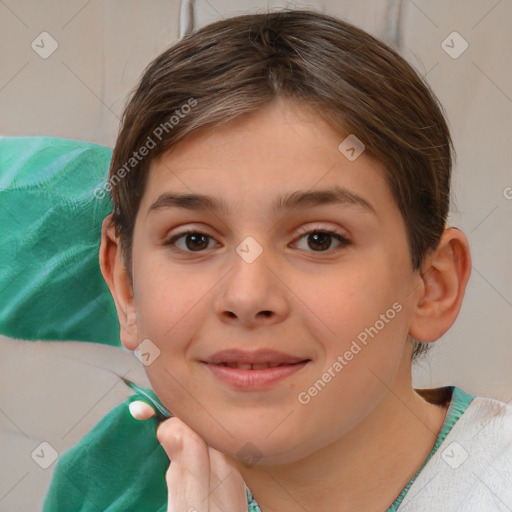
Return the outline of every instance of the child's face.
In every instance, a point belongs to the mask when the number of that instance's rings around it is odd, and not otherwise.
[[[123,343],[133,351],[143,339],[150,339],[161,353],[146,370],[154,390],[166,406],[205,439],[211,446],[234,456],[252,451],[269,463],[294,461],[332,443],[358,424],[382,402],[389,388],[397,390],[408,383],[411,349],[406,340],[420,286],[419,274],[412,271],[404,221],[384,180],[383,167],[365,153],[350,162],[337,148],[345,136],[334,132],[321,118],[295,103],[279,101],[249,117],[188,137],[152,165],[136,221],[133,244],[133,275],[137,333],[130,338],[125,332]],[[235,349],[250,352],[268,348],[309,362],[286,378],[254,388],[236,386],[220,379],[205,362],[220,350]],[[277,197],[328,190],[339,188],[365,200],[318,203],[304,201],[290,209],[273,209]],[[201,194],[223,203],[228,211],[183,207],[172,206],[161,198],[168,194]],[[172,247],[165,242],[187,230],[209,235],[179,238]],[[317,232],[331,229],[349,241],[348,246]],[[263,251],[251,262],[257,248],[246,237],[252,237]],[[151,208],[160,198],[160,207]]]

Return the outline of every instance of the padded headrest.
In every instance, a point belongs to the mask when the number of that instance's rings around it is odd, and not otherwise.
[[[98,254],[102,221],[111,211],[111,199],[102,186],[107,182],[112,150],[91,143],[48,137],[0,137],[0,220],[2,228],[0,239],[0,332],[7,336],[29,340],[64,340],[87,341],[120,346],[118,321],[113,300],[100,272]]]

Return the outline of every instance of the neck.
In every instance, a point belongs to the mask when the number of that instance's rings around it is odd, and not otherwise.
[[[416,393],[412,387],[409,365],[408,374],[398,377],[379,405],[362,422],[340,439],[303,459],[286,465],[248,467],[237,462],[239,470],[263,512],[307,510],[323,511],[335,510],[340,512],[358,510],[381,512],[389,507],[421,466],[431,451],[443,424],[447,408],[428,403]]]

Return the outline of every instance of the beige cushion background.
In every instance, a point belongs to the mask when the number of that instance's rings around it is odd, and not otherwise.
[[[117,375],[122,376],[141,386],[151,387],[141,363],[131,352],[121,348],[85,342],[56,342],[15,340],[0,335],[0,512],[24,512],[40,510],[56,462],[45,469],[37,464],[30,454],[34,452],[50,457],[50,451],[37,449],[42,442],[47,442],[59,454],[76,444],[97,422],[116,406],[134,393]]]
[[[445,107],[458,155],[453,182],[453,206],[449,223],[465,230],[473,251],[473,273],[462,310],[453,328],[442,338],[424,361],[415,366],[415,385],[422,388],[454,383],[467,391],[507,401],[512,400],[512,262],[512,200],[505,198],[507,187],[512,187],[510,135],[512,131],[512,67],[510,63],[512,3],[505,0],[459,0],[447,3],[441,0],[334,0],[301,2],[232,0],[197,0],[194,4],[194,26],[201,26],[222,17],[280,7],[313,7],[344,18],[400,47],[402,53],[427,79]],[[93,142],[113,147],[125,100],[149,61],[179,38],[180,2],[176,0],[107,0],[100,2],[82,0],[14,1],[0,2],[0,135],[49,135]],[[137,384],[149,386],[141,364],[130,352],[119,348],[76,342],[26,342],[0,338],[0,512],[39,510],[54,464],[44,471],[29,456],[42,441],[48,441],[59,453],[72,446],[116,405],[132,394],[113,372],[132,378]],[[45,61],[31,49],[32,41],[45,30],[58,42],[59,48]],[[452,59],[441,47],[441,42],[454,31],[459,32],[470,46],[458,59]]]

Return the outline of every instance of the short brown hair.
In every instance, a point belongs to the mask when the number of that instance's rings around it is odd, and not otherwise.
[[[426,254],[436,248],[444,229],[449,208],[450,180],[453,146],[441,106],[428,86],[407,62],[389,46],[362,30],[341,20],[318,12],[293,10],[239,16],[215,22],[185,37],[150,63],[124,112],[122,126],[115,146],[110,169],[111,195],[114,207],[113,223],[120,238],[124,261],[130,276],[133,229],[151,162],[190,133],[200,128],[222,124],[244,114],[260,109],[278,97],[295,99],[313,107],[332,126],[341,132],[353,134],[364,143],[366,152],[384,164],[387,182],[405,222],[413,270],[419,269]],[[153,144],[145,158],[133,160],[139,149],[149,145],[149,139]],[[415,356],[425,351],[426,344],[415,343]]]

